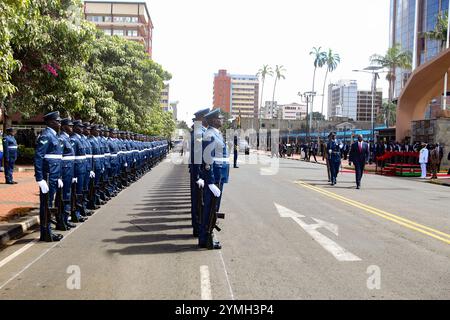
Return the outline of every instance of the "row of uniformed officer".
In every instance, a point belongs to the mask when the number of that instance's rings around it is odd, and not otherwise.
[[[228,149],[220,130],[223,125],[223,117],[218,109],[212,110],[207,109],[198,111],[195,115],[197,117],[194,119],[197,123],[194,127],[192,135],[191,150],[191,162],[190,167],[191,171],[192,205],[192,222],[194,230],[194,235],[199,237],[199,248],[216,249],[221,249],[221,243],[215,239],[213,231],[218,228],[217,223],[218,214],[220,207],[224,184],[228,183],[229,178],[230,162]],[[199,145],[201,145],[201,154],[199,154],[200,149]],[[201,197],[197,196],[200,192]]]
[[[62,239],[62,235],[53,233],[51,227],[51,213],[56,215],[56,229],[62,231],[75,227],[74,223],[83,222],[93,213],[89,209],[94,210],[98,208],[125,187],[137,180],[168,154],[168,145],[167,141],[127,132],[118,131],[78,120],[64,119],[60,118],[59,112],[53,112],[44,116],[44,120],[47,126],[38,138],[36,146],[35,161],[35,176],[40,188],[40,201],[41,241],[58,241]],[[57,193],[59,199],[54,200]],[[56,203],[59,209],[54,209]]]

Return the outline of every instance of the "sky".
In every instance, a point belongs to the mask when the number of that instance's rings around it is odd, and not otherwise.
[[[329,76],[329,80],[351,79],[358,80],[358,89],[371,90],[371,75],[351,71],[369,66],[369,57],[375,53],[384,54],[389,46],[389,0],[193,0],[146,0],[154,26],[153,45],[153,59],[174,76],[170,82],[170,101],[179,101],[178,119],[190,123],[193,112],[206,107],[212,107],[214,74],[220,69],[224,69],[233,74],[256,74],[263,65],[283,65],[287,71],[286,78],[277,84],[276,99],[280,104],[301,102],[298,92],[312,91],[313,57],[309,55],[313,47],[330,48],[341,56],[341,62],[337,70]],[[274,78],[270,78],[265,80],[264,101],[272,99]],[[316,89],[321,94],[325,72],[325,68],[317,72]],[[383,87],[386,97],[388,84],[383,76],[377,87]],[[322,102],[320,97],[315,100],[314,111],[320,111]]]

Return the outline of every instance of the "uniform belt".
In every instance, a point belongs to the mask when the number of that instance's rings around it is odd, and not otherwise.
[[[117,154],[111,154],[111,157],[117,157],[119,155]]]
[[[62,160],[65,161],[71,161],[75,160],[75,156],[63,156]]]
[[[86,160],[87,156],[86,155],[84,156],[75,156],[75,160]]]
[[[228,163],[230,162],[229,158],[213,158],[213,161],[216,162],[224,162]]]
[[[103,155],[93,155],[92,158],[97,159],[106,157]]]
[[[18,146],[9,146],[8,149],[18,149]]]
[[[51,154],[47,154],[43,157],[46,159],[55,159],[60,160],[64,157],[61,155]]]
[[[106,157],[110,157],[112,155],[110,153],[106,153],[104,154]]]

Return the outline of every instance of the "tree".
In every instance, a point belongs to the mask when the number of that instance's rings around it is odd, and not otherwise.
[[[321,51],[321,47],[313,47],[312,52],[311,50],[310,55],[314,57],[314,69],[312,87],[312,92],[315,92],[315,80],[316,76],[317,68],[321,68],[325,65],[327,56],[326,52]],[[311,105],[311,110],[315,110],[313,108],[314,102],[314,98],[312,98]]]
[[[323,87],[322,100],[322,104],[321,113],[323,116],[324,110],[324,101],[326,85],[328,75],[329,71],[330,73],[336,70],[338,65],[339,64],[341,60],[339,55],[334,53],[330,48],[326,54],[325,61],[325,63],[327,68]]]
[[[307,119],[312,116],[313,119],[318,120],[325,120],[325,116],[322,113],[318,112],[313,112],[311,113],[313,114],[309,113]]]
[[[411,70],[412,56],[411,52],[402,50],[400,44],[395,44],[393,47],[389,48],[387,52],[384,56],[376,54],[371,57],[370,59],[372,63],[377,65],[388,69],[388,73],[386,78],[389,82],[389,101],[393,101],[394,91],[394,86],[396,78],[396,69],[399,68],[407,70]]]
[[[281,65],[276,65],[275,72],[275,80],[274,85],[272,102],[272,106],[274,106],[275,100],[275,95],[277,83],[277,81],[284,79],[285,79],[285,77],[284,73],[286,72],[285,68]]]
[[[396,122],[396,104],[390,101],[385,101],[387,102],[383,102],[379,113],[379,120],[382,120],[389,129],[390,125],[394,126]]]
[[[424,37],[431,40],[435,40],[440,42],[440,51],[444,50],[446,47],[447,38],[448,30],[448,10],[443,13],[439,13],[436,24],[434,30],[427,32],[423,33]]]
[[[189,130],[189,127],[185,121],[179,121],[177,125],[177,129]]]
[[[264,96],[263,95],[264,91],[264,87],[266,76],[273,76],[273,72],[270,66],[268,65],[263,65],[263,67],[258,71],[257,76],[260,77],[261,77],[262,85],[261,94],[260,111],[263,107],[263,100]]]

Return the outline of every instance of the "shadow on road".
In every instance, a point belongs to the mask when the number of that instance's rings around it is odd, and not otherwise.
[[[197,243],[197,239],[192,236],[190,188],[189,174],[186,166],[174,166],[168,175],[149,188],[141,199],[141,203],[136,204],[133,210],[134,212],[129,214],[130,220],[120,222],[125,225],[120,228],[115,228],[111,231],[120,232],[121,236],[114,239],[106,239],[104,242],[117,244],[119,248],[108,250],[108,253],[113,254],[131,255],[154,254],[166,254],[190,251],[198,251]]]

